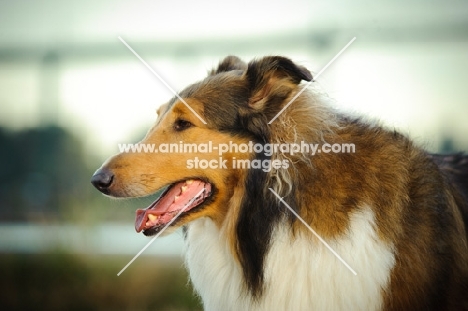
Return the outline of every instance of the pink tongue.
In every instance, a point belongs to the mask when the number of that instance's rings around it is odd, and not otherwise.
[[[189,184],[183,181],[172,186],[163,197],[155,201],[147,209],[140,209],[136,211],[136,217],[135,228],[137,232],[139,232],[145,229],[149,214],[154,215],[161,215],[173,212],[175,213],[185,207],[204,187],[205,183],[199,180],[194,180]],[[159,221],[164,223],[173,218],[165,215],[160,217]],[[182,191],[182,187],[185,187],[184,191]],[[185,209],[190,210],[190,206]],[[176,195],[179,198],[175,199]]]

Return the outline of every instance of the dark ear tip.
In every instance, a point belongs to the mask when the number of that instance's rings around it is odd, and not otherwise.
[[[298,66],[302,75],[302,77],[301,75],[302,80],[308,81],[312,81],[313,80],[313,76],[311,72],[306,68],[302,66]]]
[[[284,65],[283,66],[284,69],[288,70],[290,75],[296,80],[296,83],[299,83],[301,80],[310,81],[314,78],[313,77],[311,73],[306,67],[298,65],[291,60],[291,59],[283,57],[280,57]]]
[[[302,66],[296,64],[290,59],[286,57],[282,56],[268,56],[259,60],[255,60],[250,63],[249,62],[249,66],[262,68],[263,70],[271,70],[273,69],[278,72],[282,72],[290,77],[294,82],[298,84],[302,80],[308,81],[312,81],[313,77],[310,71],[306,68]],[[258,64],[263,64],[263,66],[258,66]],[[266,66],[265,64],[271,64]]]

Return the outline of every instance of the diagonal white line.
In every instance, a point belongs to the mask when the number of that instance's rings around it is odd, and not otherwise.
[[[356,38],[357,37],[353,37],[350,42],[337,53],[327,64],[324,68],[317,73],[318,74],[302,88],[301,91],[296,94],[280,111],[267,123],[270,124],[284,112],[288,107],[290,105],[309,87],[311,83],[315,82],[315,81],[341,54],[353,43]]]
[[[303,223],[328,249],[355,275],[357,275],[357,274],[334,250],[330,247],[326,241],[321,238],[301,217],[280,197],[272,188],[268,188],[275,196],[279,198],[282,203]]]
[[[155,72],[139,55],[139,54],[134,51],[126,42],[126,41],[119,36],[118,38],[135,56],[153,73],[170,91],[183,103],[184,103],[187,108],[204,124],[207,124],[204,119],[191,108],[186,102],[186,101],[181,98],[178,93],[169,86],[160,76],[160,75]]]
[[[118,276],[124,272],[128,267],[128,266],[132,264],[134,260],[135,260],[140,256],[142,252],[148,248],[167,228],[168,227],[177,219],[180,215],[197,197],[202,194],[205,189],[201,189],[199,193],[198,193],[180,210],[173,219],[166,224],[163,229],[150,240],[147,244],[147,245],[142,248],[133,258],[117,275]]]

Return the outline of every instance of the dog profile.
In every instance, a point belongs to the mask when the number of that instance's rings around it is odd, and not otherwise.
[[[123,152],[108,159],[91,179],[94,186],[106,195],[117,197],[141,197],[165,189],[160,197],[147,208],[136,211],[136,231],[153,236],[170,224],[165,234],[183,226],[186,245],[186,264],[193,284],[206,310],[468,310],[468,196],[468,159],[462,155],[445,156],[428,154],[404,135],[363,118],[347,115],[332,108],[325,96],[311,88],[304,90],[301,81],[312,81],[312,74],[286,57],[269,56],[246,63],[234,56],[228,56],[201,81],[187,87],[159,109],[157,121],[139,144],[180,147],[176,152]],[[309,146],[313,143],[322,146],[354,146],[353,152],[316,152],[313,156],[308,148],[295,153],[282,150],[265,151],[267,146]],[[220,156],[219,149],[195,150],[197,145],[228,146]],[[181,147],[189,143],[190,152]]]

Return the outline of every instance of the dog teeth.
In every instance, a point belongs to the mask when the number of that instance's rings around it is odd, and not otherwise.
[[[184,193],[187,189],[189,187],[185,186],[182,186],[181,188],[181,192]]]
[[[176,202],[179,198],[181,196],[175,196],[174,198],[174,202]]]
[[[187,180],[186,183],[187,184],[189,185],[193,183],[194,180],[190,179],[191,180]]]
[[[149,213],[148,218],[150,221],[151,222],[155,221],[157,218],[157,216],[152,214],[150,214]]]

